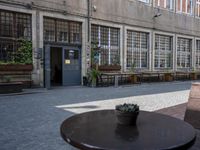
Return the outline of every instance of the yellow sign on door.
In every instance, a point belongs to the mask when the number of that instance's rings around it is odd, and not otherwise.
[[[65,64],[70,64],[70,60],[68,59],[66,59],[65,62]]]

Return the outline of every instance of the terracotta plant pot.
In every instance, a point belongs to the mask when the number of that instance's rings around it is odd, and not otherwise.
[[[139,114],[139,110],[138,112],[130,113],[125,112],[127,113],[125,113],[118,110],[115,110],[116,116],[119,124],[128,125],[136,125],[137,118]]]

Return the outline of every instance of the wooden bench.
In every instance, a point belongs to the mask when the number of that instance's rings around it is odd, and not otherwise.
[[[0,83],[6,82],[5,79],[9,79],[10,81],[8,82],[21,82],[23,85],[22,84],[23,88],[31,88],[33,80],[32,82],[32,75],[30,71],[3,71],[1,72],[0,73]]]

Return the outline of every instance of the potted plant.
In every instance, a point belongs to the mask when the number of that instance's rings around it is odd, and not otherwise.
[[[137,75],[134,74],[135,70],[135,66],[136,66],[134,62],[131,66],[130,73],[131,71],[131,74],[130,79],[132,84],[137,83],[138,80]]]
[[[190,79],[193,80],[197,80],[197,73],[194,68],[195,67],[193,67],[189,75],[190,75]]]
[[[97,82],[99,75],[100,77],[100,72],[96,69],[91,69],[91,70],[88,75],[88,78],[90,78],[91,84],[92,87],[96,87],[97,86]]]
[[[171,72],[169,71],[171,70],[166,70],[166,73],[164,73],[164,81],[173,81],[173,76]]]
[[[137,118],[139,113],[139,106],[136,104],[127,104],[125,103],[121,105],[117,105],[115,108],[115,110],[117,118],[119,124],[128,125],[135,125],[136,123]]]

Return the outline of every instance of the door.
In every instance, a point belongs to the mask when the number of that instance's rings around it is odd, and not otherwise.
[[[63,80],[63,85],[67,86],[72,85],[81,85],[81,53],[79,48],[75,48],[65,47],[63,49]]]
[[[50,54],[50,45],[46,45],[44,49],[44,84],[45,88],[50,89],[51,85],[51,80],[50,82],[51,78],[51,69]]]

